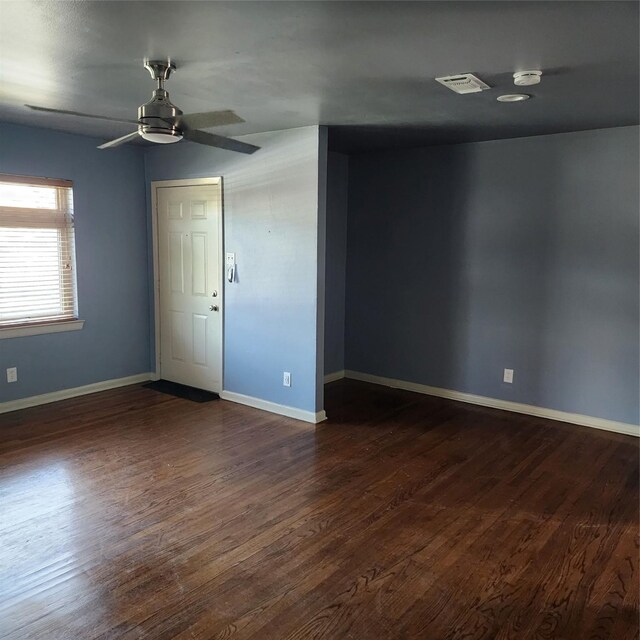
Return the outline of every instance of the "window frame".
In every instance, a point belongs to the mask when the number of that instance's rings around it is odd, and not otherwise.
[[[61,258],[62,263],[70,261],[71,265],[69,276],[72,280],[67,289],[73,292],[73,297],[69,304],[71,313],[70,317],[58,318],[51,318],[44,317],[40,319],[9,321],[0,325],[0,340],[9,338],[79,330],[84,327],[84,321],[78,318],[78,297],[76,275],[75,244],[70,239],[69,226],[57,227],[59,232],[64,235],[64,240],[58,240],[58,247],[64,249]],[[57,202],[57,209],[40,209],[44,213],[55,215],[65,214],[71,210],[70,204],[59,199],[68,198],[68,193],[64,189],[73,189],[73,182],[67,180],[0,173],[0,182],[57,188],[56,198]],[[58,271],[61,281],[65,279],[64,268],[61,263]],[[0,212],[16,209],[13,207],[0,207]],[[38,211],[34,207],[31,212]],[[7,218],[12,214],[8,211]],[[73,221],[70,226],[73,230]],[[64,311],[68,310],[65,304]]]

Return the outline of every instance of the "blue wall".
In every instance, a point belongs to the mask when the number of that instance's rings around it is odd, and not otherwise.
[[[319,290],[318,269],[324,270],[322,239],[319,234],[319,226],[324,224],[322,203],[318,201],[322,178],[319,161],[326,144],[325,132],[314,127],[252,135],[242,138],[263,148],[258,152],[248,156],[189,143],[172,146],[149,148],[146,154],[146,170],[148,189],[151,181],[223,176],[225,249],[236,253],[238,282],[225,283],[224,316],[225,330],[224,390],[230,391],[313,412],[322,410],[322,381],[317,370],[319,338],[324,330],[318,315]],[[292,386],[288,388],[282,386],[282,371],[292,372]]]
[[[349,157],[340,153],[330,152],[328,158],[327,200],[326,223],[326,294],[324,365],[324,372],[328,374],[344,370],[345,345],[344,341],[345,323],[345,297],[347,250],[348,175]]]
[[[326,270],[327,230],[328,165],[328,129],[321,125],[318,130],[319,138],[317,160],[317,182],[316,253],[317,257],[316,266],[316,348],[315,361],[316,383],[316,397],[315,406],[318,411],[324,409],[325,335]]]
[[[26,397],[149,371],[149,319],[147,261],[147,236],[143,149],[129,146],[107,152],[95,149],[102,140],[0,122],[0,172],[6,173],[71,179],[74,183],[74,195],[79,317],[85,321],[84,330],[78,331],[0,340],[0,402]],[[18,366],[18,383],[6,383],[5,368]]]
[[[480,395],[630,423],[638,423],[639,355],[638,273],[639,263],[638,126],[358,156],[350,160],[347,284],[346,359],[347,369]],[[501,382],[504,367],[516,369],[513,385]]]

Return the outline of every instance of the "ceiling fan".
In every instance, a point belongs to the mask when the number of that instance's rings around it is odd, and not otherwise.
[[[34,110],[82,117],[86,117],[128,124],[138,126],[136,131],[98,146],[99,149],[113,148],[132,140],[139,136],[153,143],[175,143],[184,138],[197,143],[247,154],[256,152],[260,147],[233,139],[199,130],[205,128],[245,122],[231,110],[197,113],[184,115],[180,109],[171,103],[168,92],[164,88],[164,83],[177,67],[171,61],[145,60],[144,64],[157,84],[151,100],[138,108],[138,121],[126,120],[72,111],[54,109],[32,105],[24,105]]]

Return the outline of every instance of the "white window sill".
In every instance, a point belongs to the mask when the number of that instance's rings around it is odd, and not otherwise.
[[[0,340],[4,339],[45,334],[81,330],[84,325],[84,320],[67,320],[65,321],[26,325],[14,327],[0,327]]]

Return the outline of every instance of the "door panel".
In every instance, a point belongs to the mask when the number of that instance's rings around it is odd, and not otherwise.
[[[219,185],[161,187],[157,189],[159,299],[160,319],[160,374],[163,379],[217,392],[222,389],[222,268],[220,251],[222,227],[221,190]]]
[[[207,325],[208,317],[200,314],[193,314],[193,358],[195,363],[206,366],[207,362]]]
[[[169,359],[177,361],[184,361],[185,357],[185,353],[184,344],[185,340],[184,321],[185,313],[173,310],[171,312],[170,319],[171,325],[169,329],[171,333],[171,348],[169,354],[163,354]]]
[[[207,271],[207,235],[200,232],[193,232],[191,235],[191,249],[193,266],[192,273],[192,295],[206,296]]]
[[[170,283],[171,292],[176,293],[184,293],[184,266],[183,243],[182,233],[174,232],[170,232],[168,241],[169,249],[168,259],[169,263]]]

